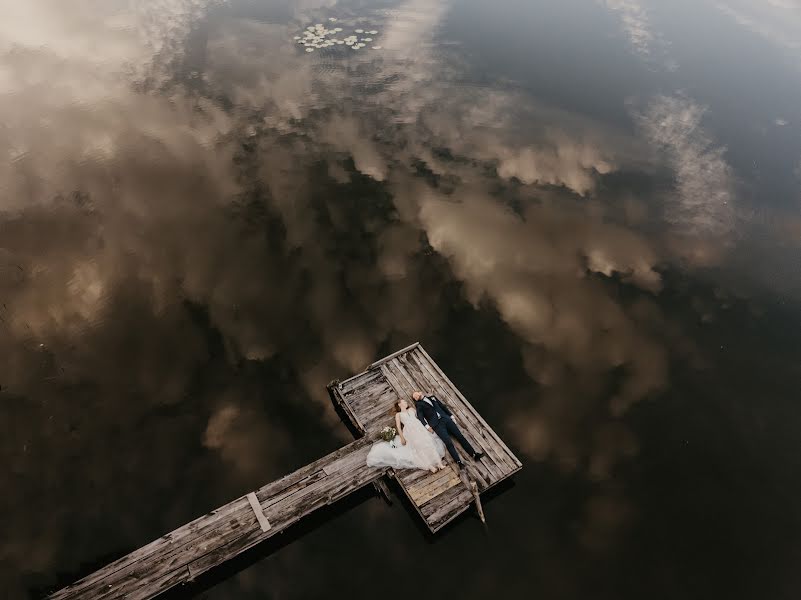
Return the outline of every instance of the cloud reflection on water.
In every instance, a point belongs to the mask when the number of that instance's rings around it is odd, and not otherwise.
[[[653,299],[662,287],[659,265],[676,257],[666,240],[624,223],[618,198],[605,199],[604,177],[665,167],[676,174],[675,220],[715,232],[728,229],[729,169],[700,126],[700,109],[690,102],[663,97],[648,105],[642,123],[646,138],[546,105],[508,86],[480,87],[466,80],[458,57],[433,44],[449,5],[439,0],[412,0],[375,16],[384,51],[343,59],[301,53],[289,35],[298,25],[260,22],[205,12],[212,3],[184,0],[116,4],[85,2],[68,10],[54,0],[15,5],[0,31],[8,33],[0,62],[0,145],[12,160],[0,167],[3,315],[0,351],[7,361],[3,389],[17,402],[9,417],[17,432],[4,449],[13,470],[3,474],[5,513],[19,515],[0,545],[0,553],[14,570],[48,573],[137,541],[138,514],[125,514],[110,542],[75,530],[104,517],[132,486],[147,486],[154,498],[143,510],[156,530],[202,498],[224,498],[283,464],[293,439],[262,412],[256,384],[234,371],[247,361],[289,363],[299,406],[318,403],[305,415],[339,430],[323,388],[330,378],[363,368],[381,348],[431,336],[450,319],[439,297],[443,287],[456,281],[477,312],[491,306],[518,340],[521,360],[538,393],[523,391],[502,425],[525,454],[601,483],[638,451],[638,441],[620,418],[636,403],[665,389],[669,377],[664,318]],[[632,511],[621,490],[609,485],[588,500],[580,536],[589,547],[604,547]],[[98,490],[89,504],[69,502],[56,511],[30,510],[30,495],[65,498],[76,491],[74,468]],[[188,36],[207,17],[199,77],[181,84]],[[199,476],[166,508],[160,495],[188,471]],[[441,258],[443,282],[431,279],[424,238]],[[333,2],[307,2],[296,7],[295,20],[303,22]],[[658,211],[634,201],[646,222],[661,224]],[[182,406],[192,407],[170,421],[152,417]],[[699,160],[714,176],[708,181],[696,170]],[[211,472],[219,489],[202,490]],[[634,299],[621,300],[619,285],[631,290]],[[117,491],[119,469],[131,482]],[[101,454],[105,443],[117,451],[110,460]]]

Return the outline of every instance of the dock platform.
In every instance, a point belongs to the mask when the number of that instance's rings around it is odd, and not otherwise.
[[[456,442],[457,450],[462,454],[468,480],[475,483],[479,494],[517,472],[522,466],[519,460],[443,372],[418,342],[370,365],[365,371],[342,382],[335,382],[329,386],[329,391],[337,404],[341,406],[354,427],[368,437],[376,435],[383,427],[394,425],[395,405],[400,398],[410,399],[415,390],[436,395],[456,416],[458,426],[474,448],[486,454],[478,463],[469,459]],[[455,465],[449,460],[447,469],[434,474],[419,470],[403,470],[392,473],[431,531],[436,532],[471,506],[475,500],[475,493],[464,482]]]
[[[358,439],[324,457],[188,523],[49,596],[53,600],[97,599],[147,600],[178,585],[191,582],[199,575],[227,561],[287,528],[309,514],[371,484],[388,498],[384,477],[394,478],[433,534],[475,504],[483,521],[480,494],[521,469],[521,463],[435,363],[418,342],[370,365],[362,372],[342,382],[334,381],[327,387],[332,400],[347,417]],[[394,424],[394,406],[400,397],[409,398],[414,390],[436,394],[456,415],[458,424],[471,444],[486,454],[480,461],[465,460],[466,469],[459,471],[450,462],[448,468],[434,474],[427,471],[367,467],[365,458],[382,427]]]

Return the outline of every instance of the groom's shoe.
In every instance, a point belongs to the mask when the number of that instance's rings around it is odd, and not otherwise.
[[[475,452],[472,456],[473,460],[478,461],[483,457],[486,455],[482,452]]]
[[[456,461],[456,464],[459,470],[460,470],[464,469],[464,464],[460,461]]]

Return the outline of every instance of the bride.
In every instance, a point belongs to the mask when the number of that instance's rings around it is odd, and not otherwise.
[[[436,434],[429,432],[416,416],[416,412],[404,398],[397,403],[397,412],[395,416],[396,428],[398,435],[390,442],[382,441],[373,445],[366,459],[367,465],[373,467],[392,467],[398,469],[426,469],[434,473],[446,467],[443,461],[445,453],[445,447],[442,441]]]

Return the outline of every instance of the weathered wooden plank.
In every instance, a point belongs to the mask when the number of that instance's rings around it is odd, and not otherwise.
[[[421,513],[428,522],[431,515],[456,498],[463,495],[467,490],[463,485],[461,489],[457,486],[454,487],[447,490],[443,493],[420,506]]]
[[[472,405],[468,402],[457,388],[425,350],[419,343],[416,348],[425,358],[427,362],[455,392],[465,404],[473,415],[484,427],[492,436],[495,440],[505,451],[508,456],[512,457],[517,467],[521,468],[522,464],[514,454],[495,432],[486,422]]]
[[[363,434],[366,430],[365,427],[351,407],[344,399],[338,385],[329,385],[328,390],[330,395],[333,400],[342,410],[355,429]]]
[[[404,389],[407,395],[409,399],[415,391],[422,391],[417,382],[412,379],[401,362],[401,357],[397,357],[384,365],[396,378],[400,386]]]
[[[382,397],[392,398],[394,391],[390,384],[386,379],[383,373],[379,367],[376,371],[378,377],[371,384],[360,389],[357,393],[347,396],[346,400],[355,411],[360,412],[362,406],[368,408]]]
[[[66,598],[81,598],[82,590],[101,585],[101,581],[150,558],[165,546],[179,546],[192,537],[204,535],[207,531],[217,526],[222,519],[228,519],[237,514],[241,513],[247,505],[247,500],[243,497],[224,506],[220,507],[165,535],[119,559],[111,563],[104,568],[89,575],[55,593],[50,597],[55,599]]]
[[[394,421],[384,417],[380,418],[377,418],[373,421],[369,422],[365,425],[367,432],[375,434],[381,431],[384,426],[393,425]]]
[[[431,474],[429,471],[427,476],[418,480],[408,488],[410,493],[413,497],[420,495],[422,491],[435,485],[440,481],[449,479],[453,472],[451,468],[449,467]]]
[[[333,469],[333,473],[290,495],[271,505],[265,510],[265,514],[272,520],[276,514],[281,514],[287,507],[291,508],[303,502],[305,498],[317,495],[326,495],[344,479],[348,478],[354,470],[368,471],[368,475],[377,471],[381,473],[382,469],[373,469],[366,466],[367,449],[364,451],[356,453],[354,457],[342,461]]]
[[[356,469],[360,469],[366,465],[366,457],[369,451],[369,447],[353,453],[347,456],[342,458],[331,465],[328,469],[328,473],[331,475],[336,475],[340,473],[346,473]]]
[[[396,411],[394,404],[391,404],[387,404],[382,406],[378,406],[372,409],[367,413],[365,415],[364,421],[366,429],[380,428],[384,426],[394,426]]]
[[[393,375],[401,388],[404,392],[406,398],[411,398],[414,391],[418,391],[419,388],[415,382],[409,378],[400,360],[399,356],[384,364],[382,368],[384,368]]]
[[[425,475],[409,487],[411,488],[418,488],[422,486],[428,485],[433,482],[442,479],[447,479],[451,474],[457,472],[449,465],[444,469],[439,470],[433,473],[429,471],[421,470],[420,472]]]
[[[398,472],[397,477],[400,483],[405,486],[409,487],[415,482],[430,476],[430,472],[418,469],[416,470],[405,470]]]
[[[375,370],[369,366],[364,370],[355,374],[348,378],[339,382],[340,386],[344,388],[356,382],[360,379],[373,373]]]
[[[364,394],[352,397],[347,400],[355,412],[361,416],[364,413],[379,405],[384,406],[393,406],[399,399],[397,395],[390,385],[384,380],[382,374],[382,382],[381,386],[370,390],[370,394]]]
[[[408,354],[397,357],[386,365],[388,369],[393,370],[399,379],[405,379],[409,388],[426,392],[437,392],[436,384],[423,374],[422,370],[416,365],[410,369],[411,363],[407,361]],[[486,453],[489,451],[484,447],[476,433],[473,424],[465,415],[461,400],[455,398],[449,394],[445,395],[439,394],[441,398],[457,418],[457,422],[462,432],[473,447]],[[472,476],[481,482],[482,487],[486,487],[493,478],[493,467],[483,463],[483,458],[481,463],[465,463]],[[487,458],[488,463],[493,459]],[[501,475],[499,474],[494,478],[496,479]]]
[[[406,486],[402,485],[400,486],[416,511],[427,524],[432,532],[436,532],[437,528],[423,512],[424,509],[430,513],[435,511],[441,507],[444,502],[437,502],[441,497],[446,501],[450,499],[454,504],[460,501],[463,503],[462,511],[469,507],[472,497],[463,486],[456,485],[430,500],[422,507],[415,503],[411,496]],[[451,518],[454,518],[460,513],[456,511]]]
[[[416,342],[375,362],[370,365],[367,369],[371,369],[383,364],[386,362],[391,360],[397,356],[405,353],[419,346],[419,342]]]
[[[108,590],[113,590],[115,594],[105,597],[110,598],[123,600],[146,600],[164,592],[178,584],[190,581],[196,575],[191,575],[192,571],[188,568],[174,570],[161,578],[156,586],[146,588],[130,589],[122,589],[118,590],[113,586]],[[87,595],[82,597],[89,599],[95,597]]]
[[[382,373],[380,381],[372,382],[369,386],[365,386],[343,397],[353,409],[358,411],[356,407],[360,404],[369,404],[372,402],[389,388],[384,379]]]
[[[405,495],[414,509],[423,520],[426,521],[426,519],[421,510],[420,506],[417,505],[411,497],[409,491],[407,487],[401,484],[400,486]]]
[[[358,451],[362,451],[372,443],[370,439],[362,437],[330,453],[324,457],[305,466],[257,490],[257,494],[260,498],[265,497],[273,497],[275,493],[299,482],[317,471],[322,470],[325,466],[335,462]]]
[[[302,489],[318,481],[326,476],[325,466],[322,468],[293,483],[279,492],[271,493],[271,491],[265,491],[261,490],[255,491],[263,510],[267,508]]]
[[[390,390],[389,392],[377,398],[372,398],[370,402],[366,402],[360,406],[359,416],[364,422],[369,421],[374,419],[376,415],[383,414],[394,413],[395,404],[397,404],[398,398],[394,390]]]
[[[432,383],[430,375],[424,371],[416,362],[412,360],[413,354],[410,352],[398,357],[398,362],[405,370],[408,376],[421,391],[426,391],[430,389]]]
[[[440,483],[435,487],[428,489],[425,494],[420,497],[418,502],[422,505],[441,495],[448,490],[458,486],[464,486],[458,476],[455,477],[452,477]]]
[[[257,532],[251,531],[240,537],[235,539],[217,551],[198,558],[192,564],[193,572],[204,572],[247,550],[265,539]],[[315,496],[305,502],[296,513],[283,520],[281,526],[282,530],[290,526],[307,514],[340,498],[345,495],[341,493],[335,497]],[[365,477],[367,472],[363,471],[363,477],[353,479],[350,483],[349,493],[371,483],[371,478]],[[379,471],[379,477],[383,475]]]
[[[433,533],[435,533],[469,509],[471,505],[470,501],[472,497],[467,490],[462,489],[462,493],[450,503],[442,508],[437,512],[431,515],[427,522]]]
[[[462,485],[460,477],[450,468],[441,471],[447,474],[446,476],[431,482],[427,485],[410,489],[410,496],[414,499],[415,503],[421,506],[440,494],[456,485]]]
[[[368,371],[358,378],[353,380],[346,386],[340,384],[340,388],[343,393],[343,395],[346,399],[353,395],[362,393],[383,380],[382,374],[378,368],[374,370]]]
[[[435,391],[420,369],[416,369],[413,375],[405,367],[405,358],[409,354],[399,356],[382,366],[390,376],[395,378],[404,389],[412,391]],[[473,447],[486,452],[482,445],[477,442],[475,432],[471,433],[471,424],[466,419],[465,414],[461,408],[462,400],[440,394],[441,398],[451,409],[457,417],[460,428]],[[489,487],[493,481],[492,467],[488,468],[484,461],[489,462],[490,459],[484,459],[480,462],[475,462],[465,459],[465,467],[472,478],[479,482],[482,489]]]
[[[381,367],[382,372],[387,381],[395,392],[399,399],[402,398],[411,398],[411,392],[404,389],[393,372],[388,368],[387,364],[382,364]]]
[[[395,417],[396,411],[392,405],[386,405],[388,406],[378,407],[365,414],[364,420],[364,424],[366,431],[371,431],[376,429],[380,429],[385,426],[395,426]]]
[[[464,425],[463,431],[470,442],[473,443],[485,453],[487,459],[485,466],[494,480],[501,479],[509,468],[516,469],[513,464],[508,464],[505,455],[505,450],[500,446],[483,435],[481,424],[468,409],[466,400],[448,387],[445,383],[432,369],[422,354],[410,353],[409,359],[417,365],[420,369],[428,374],[428,380],[432,382],[433,392],[443,394],[443,400],[447,401],[449,406],[453,405],[455,412]]]
[[[134,568],[124,569],[104,579],[108,584],[99,589],[97,585],[90,586],[73,595],[65,596],[71,598],[79,598],[90,597],[97,600],[131,596],[139,590],[149,591],[151,595],[142,597],[152,597],[161,587],[163,581],[172,581],[174,573],[182,573],[189,562],[194,558],[214,551],[228,540],[241,535],[243,531],[254,530],[263,535],[268,535],[272,532],[262,532],[252,510],[248,509],[234,518],[224,522],[217,528],[203,536],[196,537],[179,549],[165,548],[163,554],[159,553],[145,560],[135,563]]]
[[[189,562],[210,553],[253,531],[265,537],[269,536],[285,528],[288,520],[292,520],[293,516],[302,517],[307,511],[308,498],[320,498],[325,502],[336,483],[338,478],[327,478],[317,483],[313,490],[311,485],[294,496],[272,506],[268,514],[273,526],[268,532],[262,532],[252,512],[248,511],[240,518],[225,523],[217,531],[182,548],[179,553],[170,552],[158,557],[158,563],[144,565],[144,568],[133,571],[117,582],[116,589],[128,592],[133,588],[158,586],[162,578],[168,577],[170,572],[180,568]],[[104,593],[94,595],[97,599],[109,597]]]
[[[381,373],[378,371],[378,378],[372,379],[357,387],[349,389],[341,389],[342,394],[344,399],[349,401],[353,398],[365,395],[369,395],[372,389],[381,384],[383,380]]]
[[[444,493],[434,498],[420,509],[426,514],[426,519],[429,524],[435,524],[445,515],[462,507],[466,508],[470,506],[472,499],[472,494],[464,485],[451,488]]]
[[[123,590],[126,594],[132,588],[160,587],[162,579],[170,577],[170,572],[192,561],[192,572],[203,572],[205,563],[207,569],[234,556],[220,552],[221,548],[245,550],[262,540],[282,530],[319,507],[332,502],[344,495],[343,491],[357,484],[361,486],[383,474],[382,470],[371,470],[361,469],[359,477],[344,478],[330,477],[318,482],[314,489],[310,486],[293,498],[289,498],[271,507],[269,514],[273,527],[267,532],[262,532],[257,524],[248,527],[238,524],[226,530],[201,549],[194,547],[186,550],[175,560],[149,568],[143,573],[144,577],[129,578],[117,586],[118,591]],[[210,560],[203,560],[207,556],[211,556]],[[105,594],[96,597],[106,598]]]
[[[383,373],[379,370],[377,370],[379,377],[368,386],[365,386],[356,391],[356,393],[347,395],[346,400],[353,405],[359,404],[370,401],[386,392],[392,390],[384,377]]]
[[[295,518],[295,511],[301,510],[308,497],[320,497],[324,503],[341,495],[346,486],[380,478],[385,470],[367,468],[364,462],[371,443],[363,438],[259,490],[256,495],[260,507],[272,527],[264,532],[246,496],[241,498],[147,545],[92,575],[54,594],[53,599],[93,597],[98,600],[123,596],[127,598],[140,593],[147,594],[162,589],[164,585],[172,585],[198,573],[197,564],[190,569],[184,568],[202,556],[215,552],[252,529],[266,537],[285,527],[287,519]],[[320,478],[314,473],[322,473],[322,466],[336,464],[343,474]],[[265,495],[271,490],[281,498],[273,503]],[[353,476],[354,469],[360,472],[359,479]]]
[[[438,377],[431,371],[425,368],[413,353],[409,353],[399,358],[399,362],[405,373],[412,381],[415,386],[425,392],[433,392],[441,395],[447,406],[468,426],[472,428],[473,420],[465,418],[464,402],[457,396],[444,388]],[[471,431],[471,437],[475,437]]]
[[[337,501],[347,495],[369,483],[371,483],[383,475],[384,470],[379,471],[378,477],[365,468],[354,471],[352,471],[349,478],[342,481],[332,488],[329,492],[326,499],[327,504],[331,504]]]

